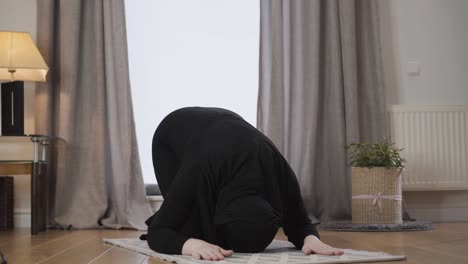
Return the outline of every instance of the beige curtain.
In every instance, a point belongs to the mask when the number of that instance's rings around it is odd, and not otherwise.
[[[279,1],[261,0],[261,11],[260,85],[258,103],[258,128],[275,142],[297,174],[306,207],[310,213],[323,221],[351,219],[350,179],[347,156],[344,146],[353,141],[370,141],[381,140],[386,134],[385,103],[379,37],[379,17],[375,0],[313,0]]]
[[[91,228],[102,226],[113,228],[127,228],[146,229],[144,222],[151,213],[145,194],[137,146],[129,80],[124,7],[124,0],[37,0],[37,33],[38,45],[50,68],[47,83],[38,85],[36,97],[36,132],[57,136],[64,139],[68,142],[57,147],[61,150],[56,154],[52,153],[50,171],[48,182],[50,198],[49,209],[49,223],[63,227],[82,228]]]

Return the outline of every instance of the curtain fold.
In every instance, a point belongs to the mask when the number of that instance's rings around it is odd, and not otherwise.
[[[296,172],[307,211],[322,221],[351,219],[351,182],[345,145],[355,141],[374,141],[383,139],[387,134],[383,77],[379,33],[379,19],[376,0],[317,0],[277,1],[261,0],[260,84],[259,89],[257,127],[275,142]]]
[[[35,118],[36,133],[57,136],[66,140],[66,144],[55,144],[55,151],[51,152],[49,180],[49,224],[77,228],[92,228],[97,227],[146,229],[144,222],[151,212],[145,193],[136,138],[129,79],[124,2],[123,0],[82,0],[76,1],[54,0],[37,0],[37,45],[50,67],[48,82],[43,84],[37,84]]]

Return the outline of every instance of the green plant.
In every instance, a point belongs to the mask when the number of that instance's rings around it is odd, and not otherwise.
[[[346,146],[346,149],[348,149],[350,154],[350,165],[356,167],[384,167],[388,168],[397,167],[404,167],[405,160],[400,156],[400,152],[404,149],[399,149],[393,145],[396,145],[391,142],[386,138],[382,142],[376,143],[352,143]]]

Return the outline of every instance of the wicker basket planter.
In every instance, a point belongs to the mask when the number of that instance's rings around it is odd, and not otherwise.
[[[398,223],[402,223],[402,168],[393,168],[375,167],[371,168],[361,167],[352,167],[352,222],[361,224]]]
[[[6,177],[2,176],[0,179],[0,230],[5,230],[14,228],[13,217],[13,177]]]

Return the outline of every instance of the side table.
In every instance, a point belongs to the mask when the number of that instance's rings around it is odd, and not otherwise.
[[[46,196],[45,187],[47,183],[44,180],[47,173],[47,151],[50,141],[57,139],[64,140],[59,138],[42,135],[7,136],[1,136],[2,137],[29,137],[34,146],[33,160],[0,160],[0,175],[16,175],[29,174],[31,177],[31,234],[37,234],[42,231],[46,231]]]

